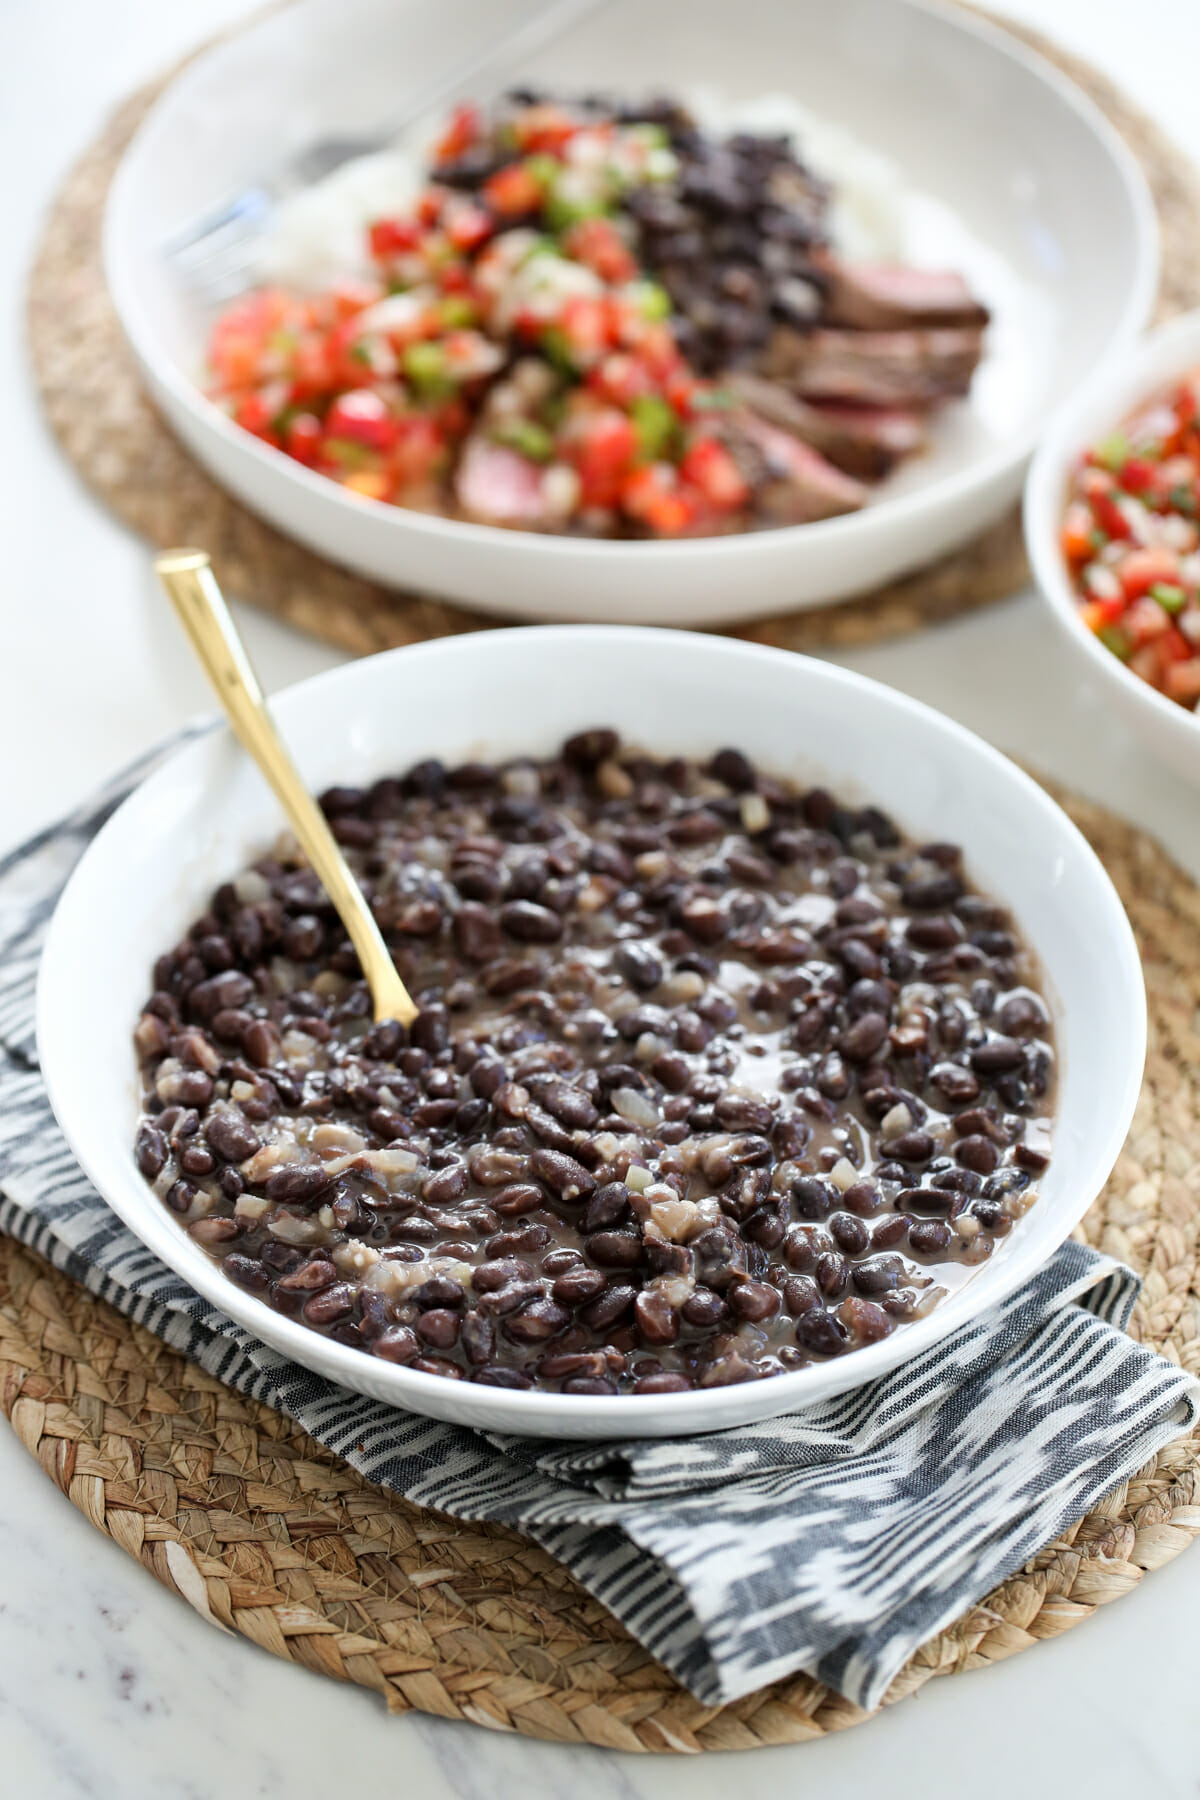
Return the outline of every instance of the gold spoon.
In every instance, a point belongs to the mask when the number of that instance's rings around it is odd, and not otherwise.
[[[371,993],[375,1022],[394,1020],[407,1027],[419,1012],[399,976],[371,910],[322,814],[303,782],[274,726],[258,681],[213,573],[207,553],[192,549],[174,549],[155,559],[156,571],[239,739],[271,786],[298,841],[331,900],[357,952]]]

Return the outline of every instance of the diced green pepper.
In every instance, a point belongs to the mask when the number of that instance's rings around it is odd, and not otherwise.
[[[444,352],[437,344],[423,341],[409,345],[403,353],[403,369],[405,375],[425,398],[445,397],[455,392],[455,385],[447,372]]]
[[[1096,634],[1098,638],[1110,652],[1123,661],[1128,661],[1132,651],[1132,643],[1127,633],[1121,626],[1114,624],[1100,626]]]
[[[1183,485],[1177,485],[1170,490],[1168,496],[1168,504],[1170,509],[1188,516],[1194,516],[1197,510],[1197,503],[1195,494],[1191,488]]]
[[[350,439],[325,438],[321,446],[322,456],[348,473],[366,467],[373,455],[367,446]]]
[[[599,197],[586,200],[573,199],[552,186],[543,203],[542,215],[545,222],[551,229],[561,232],[584,219],[604,215],[608,209],[606,201]]]
[[[1181,612],[1186,603],[1186,592],[1181,586],[1171,583],[1156,583],[1150,587],[1149,594],[1155,600],[1171,615]]]
[[[523,166],[527,173],[545,189],[550,187],[559,173],[562,165],[553,157],[544,153],[535,153],[524,159]]]
[[[639,454],[645,461],[659,461],[668,455],[678,434],[679,422],[673,407],[662,397],[654,395],[642,395],[633,400],[630,411],[637,438]]]
[[[640,280],[630,289],[630,296],[634,301],[641,316],[650,322],[659,322],[668,318],[672,310],[671,298],[666,289],[653,280]]]
[[[477,318],[477,310],[473,302],[464,295],[451,294],[443,298],[439,303],[438,309],[441,320],[447,329],[458,329],[473,325]]]
[[[1117,472],[1131,455],[1131,447],[1128,439],[1123,433],[1117,432],[1099,442],[1095,448],[1095,454],[1099,462],[1111,471]]]
[[[540,344],[543,353],[551,364],[561,372],[570,375],[577,373],[575,361],[567,338],[561,327],[552,324],[541,333]]]
[[[532,420],[516,418],[499,421],[488,433],[494,442],[507,446],[533,461],[544,462],[551,458],[555,442],[550,432]]]

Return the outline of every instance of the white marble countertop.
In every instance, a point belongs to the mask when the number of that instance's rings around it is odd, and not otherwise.
[[[532,1791],[584,1800],[714,1800],[731,1778],[748,1800],[800,1786],[834,1800],[880,1791],[932,1800],[1087,1793],[1091,1800],[1193,1800],[1200,1788],[1200,1639],[1200,1553],[1183,1556],[1080,1629],[989,1671],[937,1683],[865,1727],[826,1741],[730,1759],[642,1759],[532,1744],[420,1717],[388,1718],[374,1697],[309,1674],[212,1630],[88,1525],[0,1426],[0,1792],[33,1800],[246,1800],[259,1796],[323,1797],[344,1786],[360,1797],[402,1792],[419,1800],[516,1800]],[[197,41],[249,11],[248,1],[45,0],[10,11],[0,82],[0,309],[0,390],[7,396],[0,451],[5,586],[0,688],[0,848],[68,805],[96,780],[207,702],[199,679],[151,587],[145,550],[88,496],[56,451],[35,407],[22,338],[22,286],[44,208],[67,166],[120,97]],[[846,662],[962,717],[997,743],[1142,821],[1200,874],[1196,797],[1154,763],[1080,690],[1030,594],[938,634],[936,660],[925,637],[853,655]],[[1104,66],[1200,159],[1200,6],[1181,0],[993,0]],[[263,676],[273,688],[337,662],[336,655],[248,612],[242,620]]]

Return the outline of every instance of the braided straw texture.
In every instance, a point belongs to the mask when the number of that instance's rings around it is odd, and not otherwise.
[[[699,1705],[551,1558],[505,1529],[455,1524],[372,1486],[282,1417],[231,1392],[11,1240],[0,1240],[0,1405],[28,1450],[83,1514],[211,1622],[320,1673],[375,1689],[393,1711],[414,1709],[545,1739],[630,1750],[694,1752],[796,1742],[850,1726],[869,1716],[807,1676],[785,1681],[720,1710]],[[1099,807],[1069,797],[1065,803],[1103,859],[1127,906],[1142,949],[1150,1006],[1150,1044],[1145,1083],[1132,1131],[1110,1183],[1081,1227],[1088,1241],[1131,1264],[1144,1278],[1132,1333],[1189,1369],[1200,1373],[1200,891],[1150,839]],[[891,1705],[935,1676],[983,1666],[1072,1628],[1185,1548],[1200,1529],[1200,1434],[1170,1444],[1139,1474],[911,1659],[884,1700]]]
[[[343,571],[284,537],[239,505],[198,467],[148,402],[113,311],[101,265],[100,234],[105,195],[123,151],[150,104],[166,84],[166,78],[130,97],[74,168],[51,209],[28,289],[28,329],[34,374],[50,425],[79,474],[120,519],[158,547],[190,542],[207,548],[229,589],[288,623],[355,655],[483,627],[495,622],[424,595],[393,593]],[[869,644],[977,609],[1016,591],[1028,577],[1017,509],[961,549],[868,595],[828,609],[780,616],[738,630],[737,636],[801,651]],[[1105,112],[1141,162],[1158,208],[1163,251],[1160,317],[1200,304],[1200,184],[1195,171],[1150,120],[1090,66],[1062,52],[1034,32],[1013,32],[1073,78]]]

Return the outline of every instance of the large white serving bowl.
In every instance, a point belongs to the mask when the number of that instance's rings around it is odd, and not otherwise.
[[[1072,468],[1083,451],[1118,428],[1125,416],[1200,364],[1200,311],[1192,311],[1157,329],[1117,362],[1096,374],[1062,411],[1031,463],[1025,488],[1024,527],[1027,550],[1036,583],[1090,680],[1098,686],[1117,713],[1158,755],[1184,777],[1200,785],[1200,715],[1172,701],[1132,673],[1082,622],[1059,541]]]
[[[616,0],[511,74],[574,90],[718,87],[733,102],[783,90],[893,160],[910,191],[898,227],[903,255],[918,263],[959,266],[995,312],[986,357],[968,398],[937,420],[932,450],[896,473],[859,515],[724,539],[624,544],[519,533],[432,518],[357,497],[238,429],[199,390],[207,323],[166,268],[161,246],[181,223],[315,137],[356,132],[396,116],[412,93],[532,7],[514,0],[301,0],[203,55],[170,85],[130,144],[110,193],[105,228],[105,267],[118,314],[151,393],[174,430],[217,481],[279,529],[347,567],[392,586],[429,591],[507,616],[705,626],[826,604],[927,562],[992,522],[1017,495],[1027,456],[1055,408],[1094,366],[1131,341],[1146,319],[1157,279],[1157,235],[1149,196],[1137,165],[1098,111],[1078,90],[1012,38],[961,10],[911,0],[839,0],[836,5],[769,0]]]
[[[1107,1178],[1130,1122],[1143,1068],[1146,1010],[1138,954],[1121,905],[1099,862],[1065,815],[1022,771],[964,729],[900,694],[818,661],[716,638],[632,628],[552,627],[471,635],[396,651],[342,667],[285,691],[272,705],[311,787],[367,782],[432,755],[449,761],[550,753],[567,734],[604,722],[653,753],[705,754],[734,743],[776,775],[826,782],[844,797],[878,802],[916,837],[962,843],[971,879],[1010,906],[1043,965],[1060,1060],[1055,1152],[1037,1203],[992,1260],[927,1319],[842,1359],[751,1384],[669,1396],[582,1397],[481,1387],[414,1372],[322,1337],[236,1288],[183,1230],[138,1174],[131,1154],[138,1108],[132,1029],[151,984],[152,962],[204,907],[213,888],[274,840],[280,820],[262,779],[224,729],[181,748],[127,800],[91,845],[65,891],[51,926],[39,979],[38,1022],[41,1063],[59,1124],[99,1191],[147,1246],[213,1303],[281,1352],[347,1387],[417,1412],[502,1431],[570,1437],[678,1435],[778,1415],[881,1374],[991,1306],[1041,1266],[1077,1223]]]

